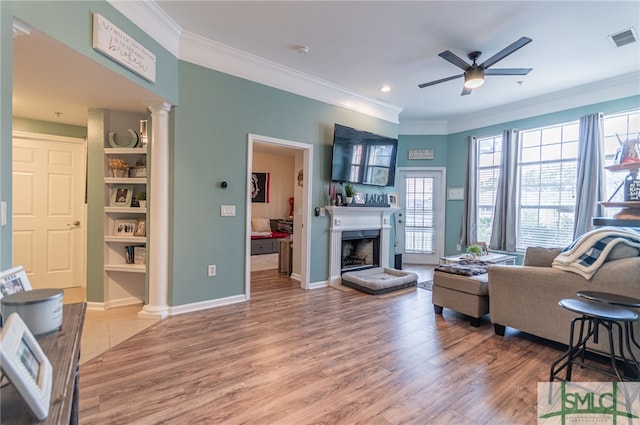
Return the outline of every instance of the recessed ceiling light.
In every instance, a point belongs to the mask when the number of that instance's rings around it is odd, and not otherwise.
[[[383,92],[389,92],[391,90],[390,86],[386,85],[384,85],[380,87],[380,91]]]
[[[309,51],[309,46],[303,45],[299,45],[301,46],[297,46],[297,50],[299,54],[307,54]]]

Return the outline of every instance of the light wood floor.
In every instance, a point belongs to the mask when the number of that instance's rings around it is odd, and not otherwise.
[[[470,327],[464,317],[446,309],[443,316],[434,316],[430,291],[413,288],[381,296],[371,296],[352,290],[328,288],[304,291],[274,270],[252,273],[252,298],[250,302],[166,318],[82,365],[80,384],[80,423],[85,424],[369,424],[536,424],[537,382],[548,380],[549,366],[563,349],[511,331],[504,338],[495,336],[487,317],[479,328]],[[581,371],[586,379],[574,375],[574,380],[601,380]]]

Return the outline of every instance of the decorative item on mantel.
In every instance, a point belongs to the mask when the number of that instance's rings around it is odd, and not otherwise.
[[[112,170],[113,177],[128,177],[128,163],[124,159],[120,158],[113,158],[109,160],[109,165]]]
[[[351,183],[347,182],[344,186],[345,193],[346,199],[346,204],[349,205],[351,204],[355,195],[356,194],[355,189]]]

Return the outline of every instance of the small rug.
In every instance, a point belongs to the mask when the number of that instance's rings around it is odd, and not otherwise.
[[[431,291],[432,290],[433,282],[432,280],[428,280],[429,281],[418,282],[416,287]]]

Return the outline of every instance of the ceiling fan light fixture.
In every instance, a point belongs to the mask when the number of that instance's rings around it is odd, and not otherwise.
[[[464,80],[465,78],[464,86],[465,88],[472,89],[478,88],[484,84],[484,69],[480,68],[472,68],[467,70],[464,74]]]

